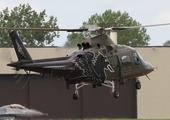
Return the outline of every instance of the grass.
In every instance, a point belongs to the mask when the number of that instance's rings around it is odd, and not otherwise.
[[[83,118],[85,119],[49,119],[50,120],[170,120],[170,119],[153,119],[155,118],[151,119],[140,119],[132,118],[134,119],[122,118],[114,118],[116,119],[112,118],[90,118],[92,119],[88,118]],[[38,120],[39,120],[39,119],[38,118]],[[44,120],[44,119],[43,118],[43,120]],[[48,119],[47,119],[47,120],[48,120]]]

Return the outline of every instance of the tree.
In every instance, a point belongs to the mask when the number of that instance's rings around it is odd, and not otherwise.
[[[97,14],[97,13],[91,16],[88,20],[88,21],[83,23],[83,27],[85,25],[96,25],[100,27],[108,27],[117,26],[121,27],[128,26],[140,26],[141,24],[135,20],[133,20],[133,18],[129,16],[129,14],[125,12],[123,13],[119,12],[121,11],[114,12],[110,10],[106,10],[103,14]],[[146,34],[146,29],[144,28],[138,28],[129,30],[118,31],[118,44],[122,44],[135,46],[144,45],[148,45],[148,43],[150,39],[149,35]]]
[[[167,40],[164,44],[163,42],[163,46],[170,46],[170,40]]]
[[[75,47],[76,45],[77,44],[83,42],[84,42],[85,38],[84,39],[83,33],[71,33],[73,34],[69,34],[67,37],[67,40],[64,46],[67,47]]]
[[[1,12],[0,13],[0,23],[1,27],[5,27],[20,28],[20,27],[25,28],[42,28],[40,27],[47,28],[58,28],[57,23],[57,18],[53,17],[55,16],[50,16],[48,21],[47,18],[48,16],[46,15],[45,10],[44,10],[38,14],[35,10],[32,10],[31,6],[28,4],[20,4],[18,7],[14,7],[10,12],[8,9],[8,7]],[[58,35],[58,31],[56,34],[56,32],[38,31],[24,31],[18,30],[18,35],[19,33],[20,37],[27,46],[41,46],[48,45],[54,41],[54,39],[53,38]],[[12,46],[12,44],[8,34],[10,32],[6,30],[2,30],[4,31],[0,31],[0,46]]]

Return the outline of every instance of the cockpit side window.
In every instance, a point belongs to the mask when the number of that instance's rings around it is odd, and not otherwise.
[[[133,53],[133,57],[135,65],[140,65],[140,60],[137,54],[138,53]]]
[[[123,55],[121,58],[123,64],[131,63],[130,56],[128,55]]]

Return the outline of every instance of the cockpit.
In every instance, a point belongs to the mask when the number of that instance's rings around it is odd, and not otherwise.
[[[135,65],[140,65],[141,64],[146,65],[146,62],[145,61],[139,53],[135,52],[134,51],[133,56]]]
[[[11,104],[9,105],[5,105],[4,107],[8,108],[21,109],[25,109],[25,107],[21,105],[17,104]]]

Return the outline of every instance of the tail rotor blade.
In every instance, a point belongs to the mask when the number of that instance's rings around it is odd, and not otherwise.
[[[15,81],[15,84],[19,84],[21,81],[23,77],[23,75],[22,74],[18,74],[16,73],[14,77]]]

